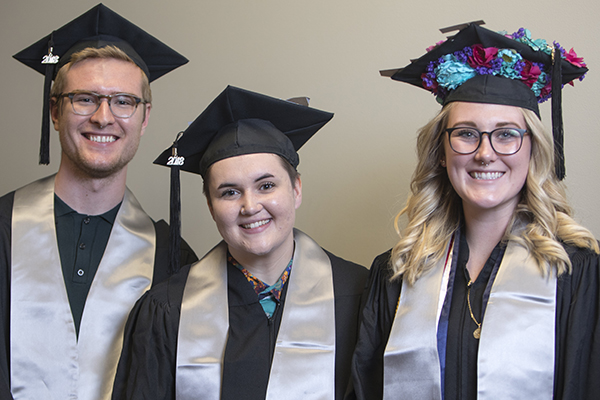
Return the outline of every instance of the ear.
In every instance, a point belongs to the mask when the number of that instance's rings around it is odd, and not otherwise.
[[[146,127],[147,127],[150,115],[151,107],[152,109],[152,105],[151,103],[147,103],[145,104],[144,105],[144,120],[142,121],[141,134],[140,133],[141,137],[145,132]]]
[[[444,168],[446,167],[446,163],[445,154],[440,160],[440,165],[443,169]]]
[[[61,113],[61,108],[58,103],[59,103],[56,97],[52,97],[50,100],[50,112],[51,118],[53,122],[54,128],[57,131],[59,131],[59,117]]]
[[[293,191],[294,191],[295,204],[295,208],[298,209],[300,206],[302,202],[302,184],[300,176],[298,176],[294,185]]]
[[[207,205],[212,218],[215,220],[214,211],[212,204],[209,197],[210,195],[211,194],[207,194],[206,199]]]

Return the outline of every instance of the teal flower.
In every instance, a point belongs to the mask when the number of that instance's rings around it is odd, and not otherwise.
[[[439,85],[449,90],[452,90],[456,88],[466,81],[472,78],[477,74],[475,70],[467,64],[464,64],[456,60],[453,54],[449,54],[442,57],[445,61],[438,66],[435,71]]]
[[[537,80],[531,87],[531,89],[537,97],[540,97],[541,92],[542,94],[542,89],[544,89],[548,82],[546,81],[547,77],[547,75],[545,72],[541,72]]]
[[[498,52],[498,57],[502,59],[502,66],[501,64],[499,75],[512,79],[520,79],[521,73],[519,66],[522,57],[519,53],[514,50],[510,49],[499,49]]]

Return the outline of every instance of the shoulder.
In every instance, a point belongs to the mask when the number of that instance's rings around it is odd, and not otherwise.
[[[386,251],[375,258],[370,269],[367,285],[367,304],[366,308],[370,308],[373,313],[384,313],[386,318],[391,321],[394,317],[396,304],[400,295],[402,283],[402,277],[392,280],[393,272],[390,262],[391,250]]]
[[[350,295],[355,294],[361,295],[364,290],[365,284],[368,274],[368,270],[363,266],[353,262],[343,259],[324,249],[323,249],[327,255],[331,262],[334,285],[336,292],[336,296],[346,294]]]
[[[185,286],[191,265],[187,265],[182,267],[179,271],[171,276],[167,279],[153,286],[140,300],[140,302],[144,302],[148,306],[159,308],[166,311],[173,309],[180,310],[182,299]]]
[[[573,246],[563,245],[572,263],[572,272],[571,274],[574,278],[585,275],[597,275],[600,267],[600,255],[588,248],[582,248]]]
[[[393,270],[390,262],[391,260],[391,249],[375,257],[373,261],[370,269],[370,273],[369,280],[371,284],[375,281],[385,284],[389,284],[393,275]]]
[[[0,263],[8,264],[10,259],[10,240],[12,229],[12,209],[13,207],[14,191],[1,197],[0,198],[0,239],[0,258]]]
[[[10,221],[12,216],[12,212],[14,197],[15,192],[14,191],[0,197],[0,218],[2,221],[6,220]]]
[[[153,221],[156,235],[156,239],[157,253],[160,252],[168,255],[169,244],[170,240],[169,238],[170,230],[169,224],[164,220],[162,219],[158,221]],[[185,240],[182,239],[180,247],[181,255],[180,253],[181,261],[182,265],[190,264],[198,260],[198,258],[194,251]]]
[[[572,269],[571,273],[565,273],[558,278],[558,286],[559,294],[567,298],[571,303],[576,298],[583,296],[590,297],[588,296],[598,297],[600,285],[600,255],[596,254],[593,250],[573,246],[563,245],[572,263]]]

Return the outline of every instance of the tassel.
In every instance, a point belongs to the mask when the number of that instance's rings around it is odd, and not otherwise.
[[[553,58],[552,75],[552,95],[551,99],[552,119],[552,127],[554,143],[555,163],[555,172],[558,179],[563,180],[566,174],[565,166],[564,149],[563,145],[564,141],[563,123],[562,116],[562,85],[561,54],[558,45],[554,47],[552,60]]]
[[[54,44],[53,40],[54,30],[50,36],[48,44],[48,54],[42,58],[42,64],[46,65],[45,73],[43,99],[43,104],[42,127],[40,144],[39,163],[41,165],[48,165],[50,161],[49,158],[49,145],[50,139],[49,135],[50,123],[50,92],[51,86],[54,76],[56,65],[58,63],[59,57],[52,54]]]
[[[180,269],[181,227],[181,222],[180,177],[180,167],[183,163],[184,158],[177,155],[177,147],[178,141],[181,136],[182,132],[180,132],[173,143],[172,150],[172,157],[170,158],[169,165],[171,169],[170,186],[170,233],[169,256],[170,260],[169,271],[169,275],[176,273]]]
[[[49,135],[50,123],[50,91],[54,73],[55,64],[47,64],[46,67],[44,85],[43,111],[42,120],[42,125],[40,145],[39,162],[40,165],[48,165],[50,161],[49,158],[49,143],[50,139]]]

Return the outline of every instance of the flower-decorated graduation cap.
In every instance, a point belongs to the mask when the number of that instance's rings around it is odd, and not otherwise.
[[[44,103],[42,125],[42,135],[40,153],[40,164],[49,164],[49,96],[51,83],[59,69],[70,61],[73,54],[86,48],[100,48],[111,45],[123,50],[142,70],[151,82],[174,69],[188,62],[186,58],[162,42],[108,8],[101,3],[12,57],[45,75],[44,92]]]
[[[299,163],[298,149],[304,145],[312,136],[332,118],[333,114],[300,104],[296,99],[282,100],[228,85],[189,126],[183,133],[178,135],[174,143],[157,158],[153,163],[171,167],[171,199],[170,203],[171,247],[171,271],[177,271],[179,267],[180,213],[179,169],[200,175],[204,178],[211,165],[223,159],[247,154],[270,153],[279,155],[296,168]]]
[[[442,34],[460,30],[456,35],[427,49],[427,53],[404,68],[380,71],[381,75],[412,84],[430,91],[435,95],[439,103],[444,105],[454,101],[500,104],[515,106],[531,110],[540,118],[538,104],[552,97],[552,123],[555,152],[555,168],[557,177],[562,180],[565,176],[561,100],[561,86],[578,78],[582,79],[588,70],[582,58],[578,57],[572,49],[567,52],[556,42],[549,44],[543,39],[532,39],[530,31],[522,28],[512,34],[491,31],[480,26],[483,20],[441,29]]]

